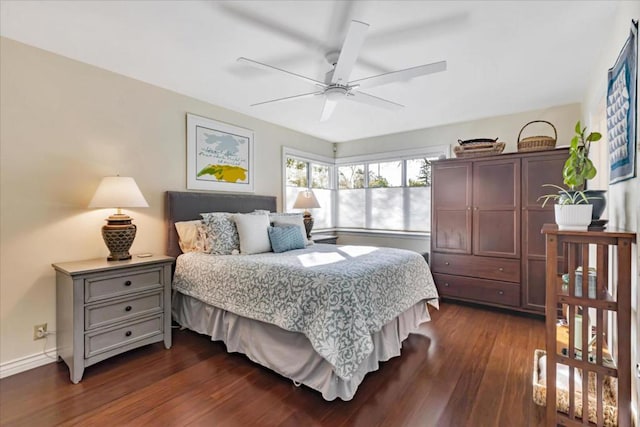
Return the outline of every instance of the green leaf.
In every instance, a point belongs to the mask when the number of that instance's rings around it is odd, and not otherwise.
[[[579,134],[580,134],[581,124],[579,120],[576,124],[575,128],[575,132]]]
[[[579,140],[578,136],[574,136],[571,141],[571,149],[573,150],[577,150],[579,142]]]
[[[593,132],[587,136],[587,141],[594,142],[599,140],[603,137],[602,136],[599,132]]]

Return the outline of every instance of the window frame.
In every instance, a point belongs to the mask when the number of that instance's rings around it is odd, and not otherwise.
[[[335,222],[337,210],[336,204],[337,200],[336,193],[336,185],[337,169],[334,158],[303,151],[289,147],[283,146],[282,152],[281,167],[282,177],[281,181],[282,185],[282,211],[286,213],[287,205],[287,158],[292,157],[296,159],[307,163],[307,187],[297,187],[301,189],[305,188],[313,190],[313,184],[312,177],[313,169],[312,164],[327,166],[329,169],[329,188],[326,188],[331,191],[331,201],[330,214],[332,219],[332,223],[329,228],[321,228],[316,230],[334,230],[336,226]]]

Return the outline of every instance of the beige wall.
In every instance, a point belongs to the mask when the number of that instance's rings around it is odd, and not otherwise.
[[[566,145],[570,143],[575,123],[580,114],[580,104],[572,104],[563,106],[553,107],[542,110],[538,110],[465,122],[370,138],[356,140],[338,144],[337,157],[411,149],[437,145],[457,145],[457,139],[488,138],[500,137],[500,141],[506,142],[505,153],[517,151],[518,134],[525,124],[534,120],[545,120],[554,124],[558,132],[558,140],[557,145]],[[536,123],[524,129],[522,137],[538,135],[546,135],[553,136],[553,131],[549,125]]]
[[[452,150],[458,139],[468,139],[484,137],[498,138],[507,143],[504,152],[517,152],[518,133],[526,123],[535,120],[545,120],[554,124],[558,133],[557,145],[568,145],[572,136],[576,121],[580,116],[580,104],[572,104],[540,110],[536,110],[523,113],[501,116],[396,134],[358,140],[338,144],[336,156],[340,157],[414,149],[438,145],[450,145]],[[421,253],[430,251],[430,240],[426,238],[411,238],[407,237],[397,238],[338,233],[340,244],[354,244],[386,246],[415,250]],[[553,130],[548,125],[536,123],[526,127],[522,133],[522,137],[538,135],[546,135],[553,136]]]
[[[42,352],[43,341],[32,341],[33,325],[47,322],[50,330],[55,330],[55,281],[50,263],[107,256],[108,252],[100,235],[100,229],[110,210],[90,210],[86,207],[102,176],[117,174],[134,177],[149,203],[149,208],[129,211],[138,227],[138,233],[131,252],[163,253],[165,249],[163,194],[166,190],[186,190],[186,112],[192,113],[255,130],[255,194],[276,195],[281,204],[281,154],[283,145],[326,156],[334,156],[329,143],[147,84],[6,39],[0,38],[0,52],[0,363]],[[50,339],[46,348],[55,348],[55,339]]]
[[[598,115],[598,108],[606,94],[607,74],[608,69],[613,66],[618,55],[629,35],[632,19],[640,19],[640,2],[620,2],[615,23],[608,40],[603,40],[603,45],[596,50],[600,53],[597,64],[592,71],[592,79],[587,89],[583,103],[583,116],[585,123],[589,123],[590,118]],[[640,145],[636,140],[636,177],[632,179],[608,186],[607,211],[610,226],[638,233],[640,229],[640,175]],[[635,364],[640,362],[640,291],[637,287],[640,283],[640,252],[637,243],[634,247],[632,283],[632,329],[631,333],[632,349],[632,371],[635,372]],[[632,372],[632,384],[635,397],[633,405],[637,417],[640,398],[640,380]],[[604,157],[597,166],[601,170],[605,171],[609,167],[608,158]],[[596,128],[597,124],[593,122],[593,127]],[[636,241],[640,244],[640,237]],[[637,420],[635,425],[640,425]]]

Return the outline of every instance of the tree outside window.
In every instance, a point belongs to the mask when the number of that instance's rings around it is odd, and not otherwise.
[[[303,187],[308,187],[308,175],[307,173],[308,163],[291,157],[287,157],[286,162],[286,186]]]
[[[418,159],[411,159],[406,161],[407,165],[407,186],[412,187],[420,187],[431,186],[431,165],[432,159],[426,158],[420,158]]]
[[[325,165],[321,165],[312,163],[312,188],[326,189],[330,189],[330,170],[329,166]]]
[[[355,165],[340,166],[338,169],[339,181],[339,189],[357,189],[364,188],[365,180],[365,169],[364,164],[357,164]]]

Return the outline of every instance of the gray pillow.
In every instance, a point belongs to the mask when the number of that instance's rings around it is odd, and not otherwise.
[[[238,254],[240,249],[239,237],[236,225],[232,219],[232,214],[225,212],[215,212],[213,213],[202,213],[203,223],[206,229],[207,235],[207,241],[209,249],[209,253],[220,255]]]

